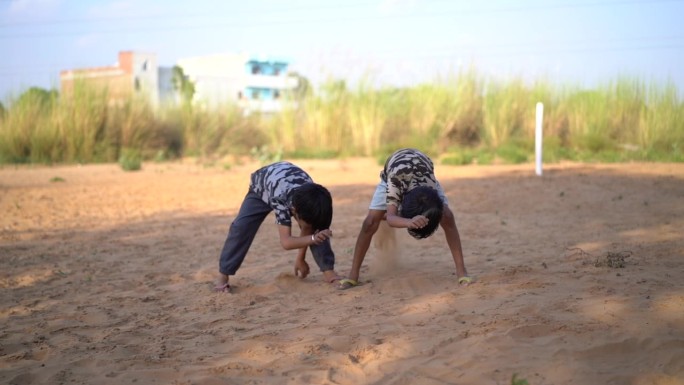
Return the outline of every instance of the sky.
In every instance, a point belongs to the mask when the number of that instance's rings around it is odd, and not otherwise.
[[[681,92],[684,86],[684,0],[517,0],[464,1],[458,0],[329,0],[225,0],[221,1],[135,0],[0,0],[0,101],[13,97],[29,87],[58,88],[60,70],[114,65],[119,51],[138,51],[156,54],[160,65],[171,66],[182,58],[220,53],[244,53],[287,59],[291,68],[316,84],[332,77],[352,82],[364,76],[376,83],[401,86],[430,81],[471,69],[488,79],[522,78],[526,81],[540,80],[591,88],[625,77],[637,78],[651,84],[674,83]]]

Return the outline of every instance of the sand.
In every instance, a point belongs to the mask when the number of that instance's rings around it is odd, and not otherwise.
[[[441,230],[429,239],[415,241],[403,230],[383,229],[382,241],[371,247],[360,277],[364,285],[342,292],[323,282],[309,252],[312,274],[304,281],[293,276],[295,252],[281,249],[272,215],[265,221],[243,266],[232,280],[233,294],[212,293],[220,247],[247,188],[248,176],[259,164],[245,163],[228,168],[186,162],[144,164],[142,172],[124,172],[116,165],[2,167],[0,171],[0,384],[510,384],[514,375],[532,384],[599,384],[670,385],[684,382],[684,164],[545,165],[543,178],[535,175],[533,165],[499,166],[437,166],[437,174],[456,214],[467,267],[477,282],[469,287],[457,286],[454,266]],[[381,167],[372,159],[294,161],[331,190],[335,203],[333,247],[337,255],[337,272],[349,272],[354,244]]]

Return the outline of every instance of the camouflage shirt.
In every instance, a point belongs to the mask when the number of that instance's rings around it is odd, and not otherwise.
[[[275,216],[276,224],[288,226],[291,226],[292,222],[290,209],[292,202],[292,196],[295,189],[304,184],[313,182],[310,176],[300,168],[291,163],[284,161],[265,166],[251,174],[250,190],[256,194],[275,211]]]
[[[401,149],[393,153],[387,160],[383,169],[380,174],[381,179],[387,183],[387,204],[400,207],[405,193],[419,186],[428,186],[438,189],[439,185],[434,174],[434,167],[430,158],[418,150],[414,149]]]

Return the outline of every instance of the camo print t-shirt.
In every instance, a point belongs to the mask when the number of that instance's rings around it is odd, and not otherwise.
[[[291,163],[284,161],[265,166],[251,174],[251,178],[250,189],[274,210],[275,214],[276,224],[288,226],[291,226],[292,222],[291,214],[290,210],[293,192],[298,187],[304,184],[313,182],[310,176],[300,168]]]
[[[438,183],[434,174],[434,166],[430,158],[418,150],[408,148],[396,151],[388,158],[383,169],[380,174],[380,178],[387,183],[387,204],[400,207],[404,194],[416,187],[421,186],[429,186],[439,190],[441,188]]]

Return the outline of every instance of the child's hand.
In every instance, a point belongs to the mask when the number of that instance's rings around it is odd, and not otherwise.
[[[332,237],[332,231],[329,229],[324,229],[326,230],[321,230],[316,232],[313,236],[313,238],[314,244],[318,245],[322,243],[328,239]]]
[[[425,216],[421,215],[417,215],[409,220],[408,230],[409,229],[419,229],[424,227],[428,224],[429,220]]]
[[[307,277],[310,271],[310,269],[308,263],[304,260],[297,259],[295,263],[294,272],[295,276],[299,277],[299,278],[303,279]]]

